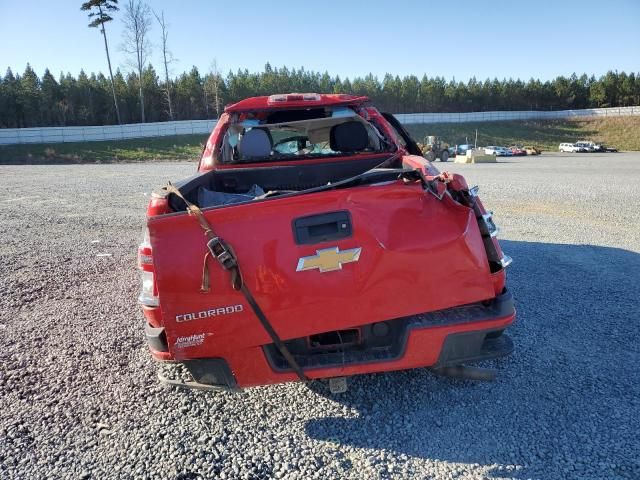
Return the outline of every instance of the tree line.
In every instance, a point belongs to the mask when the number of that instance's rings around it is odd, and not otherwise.
[[[371,74],[351,79],[301,69],[273,68],[268,62],[262,72],[252,73],[245,69],[222,76],[214,59],[209,72],[202,75],[196,67],[173,78],[170,74],[173,57],[169,47],[169,27],[163,12],[155,12],[142,0],[125,0],[122,10],[118,0],[84,0],[80,6],[90,20],[88,27],[97,29],[102,37],[108,66],[108,75],[81,72],[77,77],[61,73],[57,80],[47,68],[41,79],[28,63],[23,75],[14,74],[10,68],[0,80],[0,128],[49,126],[96,125],[217,118],[224,105],[252,96],[292,92],[349,93],[369,96],[380,109],[394,113],[435,112],[462,112],[496,110],[543,110],[640,105],[640,74],[611,72],[599,77],[573,74],[569,77],[560,76],[550,81],[499,79],[480,81],[474,78],[465,83],[439,77],[386,75],[381,79]],[[123,30],[121,50],[126,54],[131,71],[113,73],[106,27],[120,11]],[[161,78],[149,61],[151,50],[150,34],[154,16],[160,28],[162,63]]]
[[[496,110],[551,110],[640,105],[640,74],[610,72],[600,77],[581,75],[561,76],[549,81],[498,79],[479,81],[473,78],[466,82],[447,81],[442,77],[395,76],[388,74],[381,79],[371,74],[351,79],[301,69],[274,68],[267,64],[262,72],[254,73],[244,70],[229,73],[224,77],[217,71],[201,74],[196,67],[176,77],[161,79],[150,63],[142,71],[142,82],[137,72],[123,73],[118,69],[113,76],[113,87],[122,124],[141,122],[143,111],[147,122],[214,118],[220,115],[223,105],[251,96],[288,92],[348,93],[366,95],[382,110],[395,113],[432,112],[462,112]],[[55,77],[47,68],[41,78],[28,64],[23,74],[14,74],[10,68],[0,80],[0,128],[49,126],[106,125],[118,123],[110,80],[101,73],[86,74],[83,70],[76,78],[69,73]]]

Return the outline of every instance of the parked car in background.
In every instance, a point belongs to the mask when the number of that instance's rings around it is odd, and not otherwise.
[[[597,143],[590,141],[582,141],[577,143],[587,147],[589,151],[598,152],[607,152],[606,147],[602,144]],[[615,149],[613,149],[613,151],[618,151]]]
[[[528,155],[538,155],[542,153],[542,151],[540,148],[533,146],[529,145],[523,147],[527,154]]]
[[[559,146],[559,151],[562,152],[575,153],[584,152],[585,150],[581,147],[577,146],[576,144],[570,143],[561,143]]]
[[[618,152],[618,149],[614,147],[610,147],[603,144],[600,145],[601,150],[599,151],[613,153]]]
[[[497,155],[497,149],[500,147],[494,146],[488,146],[484,147],[485,154],[490,155]]]
[[[511,150],[511,151],[513,155],[518,156],[523,156],[527,155],[527,153],[523,146],[519,145],[512,145],[507,148]]]
[[[579,141],[580,142],[576,142],[575,146],[582,149],[584,151],[590,153],[598,151],[596,148],[596,146],[593,142]]]
[[[504,156],[512,156],[513,154],[510,149],[505,148],[507,147],[497,146],[486,146],[488,147],[484,147],[485,154],[489,155]]]
[[[505,147],[499,146],[500,147],[496,147],[496,155],[499,156],[513,156],[513,152],[509,149]]]
[[[466,155],[467,151],[474,149],[474,145],[468,144],[462,144],[456,146],[456,154],[459,155]]]

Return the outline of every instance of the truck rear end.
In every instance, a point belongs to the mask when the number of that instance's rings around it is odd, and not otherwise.
[[[441,174],[421,156],[415,144],[394,118],[381,114],[360,97],[318,96],[312,100],[272,101],[264,99],[265,108],[232,106],[217,125],[204,152],[199,174],[176,184],[176,194],[165,191],[153,196],[147,212],[147,235],[138,252],[143,285],[140,301],[147,321],[146,332],[149,347],[155,360],[181,362],[193,377],[192,385],[233,389],[298,380],[297,366],[307,378],[327,378],[428,366],[439,371],[511,353],[512,343],[503,332],[515,318],[512,298],[505,286],[505,269],[511,260],[502,253],[496,238],[497,228],[473,189],[460,176]],[[229,248],[238,264],[242,282],[277,335],[278,345],[248,300],[210,250],[200,221],[186,211],[187,203],[198,204],[206,223]]]

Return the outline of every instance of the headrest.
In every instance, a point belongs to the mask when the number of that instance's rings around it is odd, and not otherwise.
[[[330,129],[330,144],[331,150],[338,152],[355,152],[365,150],[369,145],[369,139],[367,131],[363,123],[354,120],[336,125]]]
[[[267,130],[260,128],[252,128],[243,135],[239,143],[238,147],[241,160],[249,160],[259,158],[266,158],[270,156],[272,148],[272,140],[270,134]]]

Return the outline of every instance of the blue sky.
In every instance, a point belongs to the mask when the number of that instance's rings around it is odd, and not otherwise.
[[[325,0],[321,2],[287,1],[148,0],[149,5],[157,11],[164,11],[170,26],[169,46],[178,61],[172,67],[175,75],[196,65],[202,72],[208,71],[214,57],[223,73],[241,68],[259,72],[267,61],[274,66],[300,67],[352,77],[373,73],[381,77],[386,73],[454,77],[458,80],[512,77],[547,79],[576,72],[600,75],[609,70],[640,72],[640,0],[579,1],[541,0],[535,2],[509,1],[403,1]],[[88,72],[107,71],[102,39],[97,29],[88,29],[86,13],[79,10],[82,0],[32,1],[0,0],[0,73],[9,67],[21,74],[28,61],[40,76],[47,66],[56,76],[62,71],[77,74],[81,68]],[[121,20],[119,14],[107,27],[113,63],[124,71],[130,69],[121,50]],[[159,28],[155,23],[150,35],[155,47],[150,60],[160,70]]]

